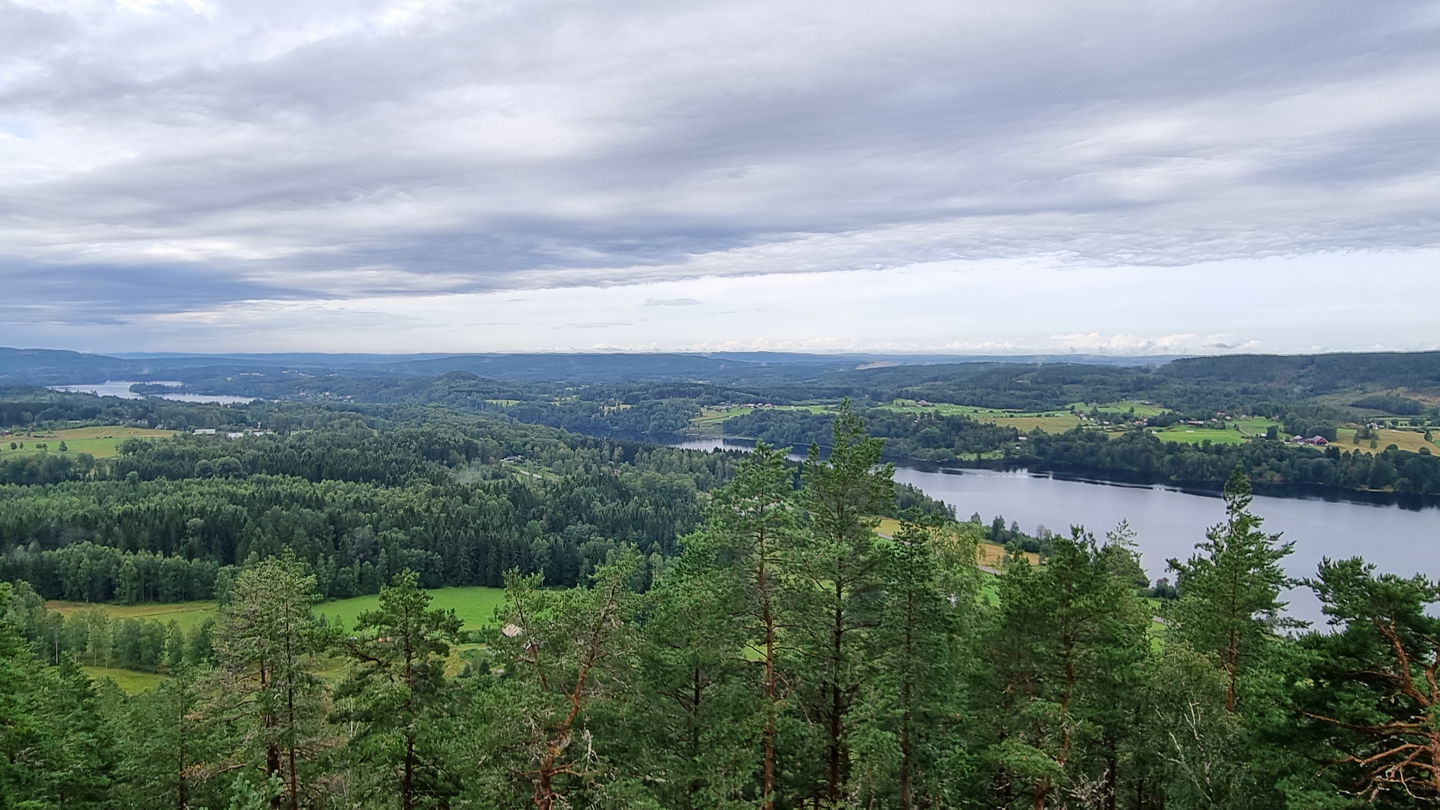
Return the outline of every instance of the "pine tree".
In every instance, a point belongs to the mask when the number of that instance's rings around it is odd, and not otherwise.
[[[1440,622],[1432,613],[1440,601],[1440,586],[1426,576],[1404,577],[1375,573],[1374,566],[1356,558],[1321,562],[1317,578],[1307,582],[1318,594],[1336,632],[1310,634],[1302,642],[1312,654],[1296,700],[1298,712],[1326,761],[1333,765],[1331,776],[1343,792],[1357,795],[1373,806],[1399,808],[1440,804],[1440,659]]]
[[[946,785],[939,772],[961,742],[961,731],[953,721],[963,710],[966,696],[962,678],[969,657],[978,611],[979,570],[977,564],[976,530],[905,522],[890,542],[883,544],[884,560],[880,574],[886,590],[873,650],[877,669],[863,699],[868,728],[866,751],[859,758],[881,776],[870,780],[866,792],[874,802],[908,809],[942,803]],[[876,766],[893,760],[893,771]],[[885,755],[893,746],[894,756]]]
[[[353,721],[358,728],[349,742],[356,763],[379,763],[392,778],[381,780],[383,791],[398,796],[400,806],[406,810],[416,807],[417,799],[441,793],[439,750],[446,742],[435,732],[444,725],[441,718],[450,691],[443,670],[451,645],[458,642],[462,624],[453,611],[429,610],[431,596],[418,588],[418,574],[407,570],[396,575],[391,585],[380,590],[378,610],[363,612],[357,619],[354,636],[344,643],[341,649],[354,663],[349,677],[335,692],[342,708],[334,714],[337,721]]]
[[[761,443],[741,464],[733,481],[715,493],[705,525],[683,540],[684,552],[653,593],[654,615],[645,625],[647,670],[657,693],[646,721],[677,730],[658,742],[685,777],[665,780],[682,784],[684,793],[666,806],[719,807],[728,802],[773,809],[778,796],[780,725],[787,698],[786,653],[780,637],[792,611],[798,512],[793,502],[793,475],[783,453]]]
[[[502,629],[497,640],[502,662],[499,675],[480,679],[472,697],[474,732],[484,756],[474,784],[487,806],[516,807],[523,790],[536,810],[554,810],[576,804],[579,797],[607,787],[617,774],[607,752],[614,740],[597,739],[591,724],[595,716],[618,706],[620,696],[632,688],[635,670],[634,614],[638,602],[630,583],[640,570],[640,557],[631,550],[596,570],[591,587],[549,591],[540,590],[540,575],[523,576],[513,571],[506,576],[506,602],[501,614]]]
[[[804,549],[810,598],[809,618],[799,630],[810,667],[819,679],[807,688],[810,715],[824,724],[825,772],[819,794],[829,806],[838,806],[847,796],[851,755],[849,717],[868,675],[872,659],[867,649],[883,600],[878,573],[883,559],[876,546],[877,515],[888,511],[894,499],[893,466],[880,465],[883,440],[867,436],[862,422],[846,402],[835,420],[829,457],[822,462],[819,448],[812,446],[803,471],[804,486],[800,498],[809,518]]]
[[[1212,657],[1226,676],[1226,709],[1232,713],[1239,709],[1241,681],[1247,670],[1262,661],[1277,629],[1292,624],[1282,614],[1285,604],[1278,596],[1290,583],[1280,563],[1292,551],[1292,543],[1281,543],[1279,535],[1261,532],[1262,519],[1248,511],[1254,495],[1243,469],[1237,465],[1225,487],[1226,522],[1209,529],[1206,541],[1197,545],[1198,552],[1187,561],[1169,560],[1169,568],[1176,573],[1180,597],[1168,615],[1171,636]]]
[[[1148,617],[1129,577],[1115,572],[1115,552],[1097,543],[1094,536],[1077,527],[1069,538],[1055,538],[1052,554],[1037,571],[1018,557],[1011,561],[1002,580],[997,625],[988,645],[995,664],[997,701],[991,709],[999,738],[991,757],[1002,764],[1015,793],[1029,796],[1033,808],[1060,807],[1070,802],[1113,802],[1117,792],[1120,743],[1130,732],[1133,702],[1141,681],[1146,651],[1145,628]]]
[[[254,761],[266,777],[281,779],[284,790],[271,801],[273,807],[287,806],[295,810],[302,804],[301,765],[316,758],[324,742],[322,685],[315,673],[315,656],[329,645],[328,635],[310,610],[317,599],[315,579],[291,553],[284,557],[267,559],[246,567],[235,580],[214,639],[217,666],[211,686],[216,704],[214,716],[234,718],[242,728],[241,747],[232,754],[242,762]]]

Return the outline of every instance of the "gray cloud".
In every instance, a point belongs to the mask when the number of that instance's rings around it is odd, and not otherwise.
[[[635,0],[597,5],[545,0],[508,7],[433,0],[291,3],[268,0],[101,4],[0,0],[0,269],[15,326],[155,314],[205,311],[254,300],[330,299],[659,283],[689,278],[899,268],[931,262],[1047,257],[1081,266],[1164,265],[1336,252],[1430,248],[1440,243],[1440,109],[1432,101],[1440,76],[1440,19],[1428,5],[1405,2],[1220,2],[1158,6],[1136,0],[1041,6],[995,2],[677,4]],[[645,306],[683,306],[698,300],[653,298]]]

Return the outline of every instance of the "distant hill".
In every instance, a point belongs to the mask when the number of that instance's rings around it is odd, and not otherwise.
[[[468,354],[268,353],[189,354],[185,353],[128,353],[111,356],[59,350],[0,348],[0,380],[44,385],[103,381],[113,379],[196,381],[247,373],[293,372],[320,375],[339,373],[352,376],[433,376],[457,370],[492,378],[528,382],[571,382],[582,383],[692,381],[719,384],[795,382],[815,379],[824,374],[877,366],[910,367],[1005,363],[1013,364],[1070,363],[1123,366],[1152,365],[1169,358],[1064,355],[988,356],[856,354],[813,354],[772,352],[678,353],[474,353]]]
[[[63,350],[0,348],[0,381],[46,384],[57,384],[71,382],[102,382],[106,379],[119,379],[135,373],[143,366],[139,363],[118,358]]]
[[[1420,352],[1343,353],[1310,355],[1235,355],[1191,358],[1176,360],[1159,369],[1160,374],[1177,380],[1200,381],[1217,381],[1284,386],[1301,395],[1313,396],[1347,390],[1404,388],[1414,391],[1440,392],[1440,351]]]

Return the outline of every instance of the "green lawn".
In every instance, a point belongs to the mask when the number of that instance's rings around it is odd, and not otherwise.
[[[175,431],[116,426],[94,426],[50,431],[37,431],[0,436],[0,458],[39,453],[60,453],[59,446],[62,441],[67,445],[67,453],[72,455],[88,453],[97,458],[113,457],[117,454],[119,445],[130,438],[163,438],[175,435]],[[47,444],[47,449],[38,449],[37,444]],[[18,445],[15,449],[11,449],[11,443]]]

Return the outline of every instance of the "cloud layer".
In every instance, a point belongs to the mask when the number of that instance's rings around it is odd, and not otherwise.
[[[730,341],[779,342],[779,332],[708,311],[710,300],[666,285],[733,277],[732,297],[759,293],[758,279],[792,273],[813,288],[872,272],[925,276],[940,294],[1001,266],[1012,284],[1030,287],[1046,273],[1133,270],[1158,285],[1186,285],[1202,264],[1257,262],[1257,273],[1289,273],[1296,298],[1322,305],[1297,257],[1344,257],[1358,285],[1410,283],[1417,258],[1440,246],[1440,11],[1413,2],[1098,2],[1085,4],[772,2],[361,2],[0,0],[0,319],[20,341],[87,347],[125,335],[123,348],[173,348],[173,340],[308,349],[305,328],[263,323],[271,312],[309,312],[329,323],[328,339],[367,349],[427,338],[445,350],[496,348],[503,320],[445,304],[627,286],[609,312],[527,315],[525,348],[686,348]],[[1069,333],[1027,321],[1017,351],[1090,335],[1116,351],[1166,345],[1168,335],[1120,312],[1120,321],[1080,323]],[[1356,308],[1337,314],[1364,344],[1424,343],[1417,324]],[[1184,333],[1217,351],[1247,345],[1274,325],[1257,321]],[[1273,314],[1291,327],[1261,345],[1295,351],[1334,337],[1293,314]],[[917,350],[1001,339],[957,326],[914,337]],[[840,323],[810,339],[850,349],[881,342]],[[665,313],[695,328],[635,330],[637,322]],[[545,334],[574,328],[597,341],[576,346]],[[867,314],[903,332],[903,311]],[[1172,296],[1132,292],[1136,310]]]

